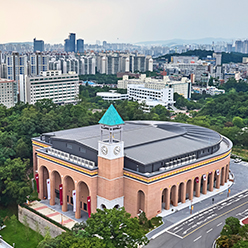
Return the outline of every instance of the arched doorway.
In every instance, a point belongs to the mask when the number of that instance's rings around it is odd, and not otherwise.
[[[214,187],[218,189],[220,188],[220,173],[219,169],[217,169],[214,174]]]
[[[192,186],[193,183],[191,179],[190,178],[187,182],[186,189],[186,199],[192,200],[193,198],[193,184]]]
[[[207,194],[208,180],[208,176],[205,174],[203,174],[201,178],[201,187],[200,192],[203,194]]]
[[[162,209],[164,209],[169,210],[170,206],[169,190],[166,188],[165,188],[162,193]]]
[[[59,185],[62,183],[60,174],[56,171],[53,171],[52,173],[54,177],[54,183],[55,191],[55,195],[56,199],[60,199],[59,190]]]
[[[220,180],[222,187],[225,183],[225,167],[222,167],[221,170],[221,175],[220,178],[221,176]]]
[[[138,200],[137,203],[138,201],[137,208],[137,213],[145,212],[145,195],[143,191],[141,190],[138,191],[137,200]]]
[[[170,197],[170,201],[173,206],[177,206],[178,204],[178,193],[176,185],[173,185],[171,188]]]
[[[194,182],[194,196],[199,197],[200,196],[201,184],[201,178],[197,177],[195,177]]]
[[[229,165],[227,163],[226,168],[226,172],[225,181],[226,183],[229,178]]]
[[[181,182],[178,189],[178,202],[186,203],[185,202],[185,196],[186,198],[185,193],[185,184],[182,182]]]
[[[64,194],[66,195],[66,202],[71,205],[73,205],[73,202],[72,191],[75,190],[75,185],[73,180],[70,176],[66,176],[65,181],[64,190],[65,190]]]
[[[78,187],[77,189],[79,192],[79,198],[80,206],[80,210],[82,210],[86,212],[87,212],[88,208],[87,210],[87,197],[90,195],[88,186],[87,185],[85,182],[82,181],[78,183]]]
[[[47,179],[49,179],[49,173],[48,169],[44,166],[42,166],[41,165],[39,174],[40,186],[41,186],[40,189],[41,192],[40,197],[42,200],[45,199],[47,199],[48,196],[47,191]]]

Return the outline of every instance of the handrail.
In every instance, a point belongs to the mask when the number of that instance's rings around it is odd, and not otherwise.
[[[54,148],[49,147],[45,149],[47,153],[57,157],[83,166],[90,168],[90,169],[94,169],[95,167],[95,162],[79,157],[62,151],[58,150]]]

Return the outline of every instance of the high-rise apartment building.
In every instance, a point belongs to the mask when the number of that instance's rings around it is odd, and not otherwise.
[[[65,50],[67,52],[75,52],[75,46],[76,38],[76,34],[74,33],[70,33],[68,39],[65,39],[64,51]]]
[[[35,37],[33,42],[34,50],[32,51],[37,52],[35,51],[43,52],[44,50],[44,41],[42,40],[36,40],[36,39]]]
[[[30,55],[30,62],[29,75],[38,75],[43,71],[47,71],[49,67],[49,59],[48,55],[46,55],[40,52],[36,52],[35,54]]]
[[[6,70],[7,68],[6,78],[10,80],[14,80],[14,100],[15,104],[18,100],[18,97],[17,97],[20,91],[20,85],[21,81],[25,79],[25,77],[27,74],[27,56],[25,55],[20,55],[19,53],[15,52],[14,51],[11,55],[7,55],[6,58]]]
[[[213,54],[213,58],[217,59],[216,60],[215,66],[216,65],[217,66],[221,65],[222,61],[222,53],[218,52],[214,53]]]
[[[240,52],[241,54],[242,50],[242,41],[240,40],[236,40],[235,43],[235,52]]]
[[[15,102],[15,96],[14,98],[15,90],[15,82],[14,80],[2,79],[0,77],[0,104],[2,104],[6,106],[8,108],[13,107]]]
[[[232,44],[227,44],[227,52],[229,52],[229,53],[233,51],[233,49]]]
[[[72,71],[73,71],[80,75],[91,74],[95,74],[96,62],[95,56],[93,55],[88,55],[86,56],[79,56],[81,57],[69,56],[68,58],[62,57],[58,59],[60,60],[54,60],[54,59],[49,62],[49,68],[52,69],[61,70],[63,74],[64,73],[68,73]]]
[[[115,74],[118,72],[133,72],[137,71],[142,72],[149,71],[153,71],[153,61],[151,56],[147,56],[139,54],[119,53],[113,53],[109,52],[111,53],[99,53],[97,56],[97,71],[102,74]]]
[[[66,74],[62,74],[62,72],[58,70],[54,70],[56,71],[51,71],[41,72],[39,76],[28,76],[26,80],[25,86],[22,90],[24,91],[23,95],[26,102],[33,104],[37,101],[45,98],[48,99],[52,99],[54,103],[71,103],[76,101],[76,98],[79,93],[79,79],[77,73],[73,72]]]
[[[80,53],[84,53],[84,40],[82,39],[78,39],[77,42],[77,52]]]

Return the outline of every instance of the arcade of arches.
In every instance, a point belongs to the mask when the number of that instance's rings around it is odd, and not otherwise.
[[[179,202],[184,203],[187,199],[192,200],[194,196],[199,198],[200,194],[207,194],[207,190],[211,192],[215,188],[219,189],[220,185],[224,185],[228,179],[229,169],[229,165],[227,165],[218,170],[207,173],[209,174],[205,174],[198,177],[192,178],[176,184],[168,188],[164,188],[162,192],[162,209],[169,210],[171,205],[177,207]]]
[[[50,179],[50,205],[59,204],[60,196],[59,185],[62,184],[63,186],[63,195],[62,199],[63,199],[62,211],[68,211],[68,204],[73,206],[73,191],[76,190],[76,207],[75,218],[81,218],[81,211],[88,212],[87,205],[87,197],[91,194],[88,185],[84,181],[74,182],[71,176],[67,175],[63,178],[58,171],[54,170],[49,173],[48,168],[42,165],[39,169],[39,183],[40,187],[39,198],[42,199],[46,199],[48,195],[47,186],[47,179]]]
[[[177,206],[179,202],[184,203],[188,200],[192,200],[194,197],[198,197],[202,194],[207,194],[208,191],[213,191],[214,187],[218,189],[227,182],[229,173],[229,164],[225,165],[218,169],[209,171],[208,173],[202,174],[188,178],[184,178],[184,180],[171,179],[170,182],[176,181],[168,185],[168,180],[160,181],[158,189],[160,194],[157,192],[152,199],[150,193],[155,186],[157,185],[153,184],[145,186],[133,181],[126,179],[126,186],[128,181],[133,183],[129,185],[130,191],[124,195],[126,201],[129,201],[127,205],[124,203],[125,209],[133,215],[131,216],[136,216],[143,211],[148,215],[146,216],[150,218],[154,216],[164,209],[168,210],[173,206]],[[38,169],[40,190],[39,194],[39,198],[42,199],[46,198],[48,194],[47,189],[47,179],[50,179],[50,205],[60,204],[59,201],[60,195],[59,186],[63,184],[63,200],[62,211],[68,211],[68,205],[75,205],[75,218],[81,218],[81,211],[88,212],[87,198],[89,195],[92,199],[96,199],[97,191],[92,188],[95,183],[91,183],[93,179],[87,180],[83,175],[79,175],[80,180],[76,181],[73,172],[69,175],[62,176],[59,170],[53,169],[49,170],[50,166],[43,163]],[[73,192],[76,192],[76,204],[74,204]],[[133,190],[134,185],[137,185],[136,190]],[[92,207],[92,211],[93,213],[96,209]],[[119,209],[119,204],[114,207]],[[106,206],[102,205],[102,209],[106,208]],[[168,186],[164,187],[165,182]],[[154,210],[156,207],[156,213]],[[132,198],[131,202],[130,197]]]

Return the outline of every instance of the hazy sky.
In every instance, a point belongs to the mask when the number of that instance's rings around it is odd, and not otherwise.
[[[86,43],[95,43],[96,40],[112,42],[134,42],[156,40],[165,40],[177,38],[184,39],[193,39],[209,37],[236,38],[248,38],[247,26],[248,22],[248,0],[183,0],[0,0],[0,18],[1,24],[0,39],[0,43],[26,41],[32,41],[35,36],[38,39],[42,39],[47,43],[63,43],[70,32],[75,32],[78,38],[83,38]]]

